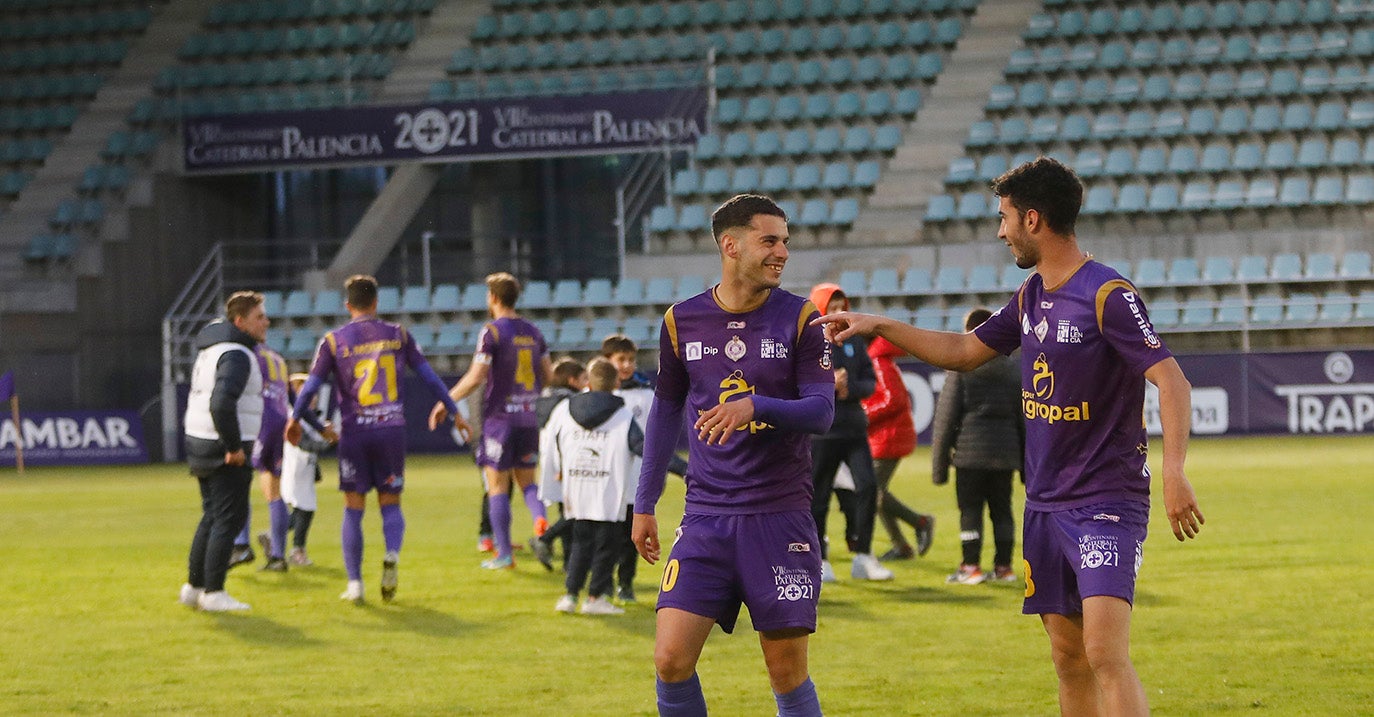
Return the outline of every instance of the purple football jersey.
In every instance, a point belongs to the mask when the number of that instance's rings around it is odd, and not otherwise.
[[[500,318],[486,324],[480,333],[476,350],[477,355],[490,363],[490,369],[483,397],[482,410],[483,420],[503,419],[513,426],[538,428],[535,404],[543,388],[542,363],[547,353],[547,345],[539,329],[523,318]]]
[[[775,288],[759,308],[743,313],[732,313],[717,303],[712,289],[670,307],[661,330],[657,398],[686,405],[684,421],[690,426],[701,413],[738,395],[751,394],[789,400],[799,399],[801,385],[834,382],[829,346],[819,326],[808,325],[819,313],[809,300]],[[689,460],[685,513],[721,515],[809,510],[812,498],[810,435],[785,431],[755,420],[721,445],[706,445],[695,431],[689,431]]]
[[[273,429],[277,434],[283,431],[288,419],[290,410],[288,380],[289,373],[285,359],[264,343],[259,343],[255,349],[261,371],[263,387],[263,413],[261,434]]]
[[[360,318],[327,333],[319,345],[310,374],[325,380],[333,379],[339,394],[342,430],[366,428],[404,426],[402,371],[408,365],[413,369],[427,362],[408,330],[398,324],[374,318]]]
[[[1146,463],[1147,438],[1143,419],[1144,371],[1171,355],[1151,325],[1143,301],[1132,285],[1109,266],[1089,260],[1059,287],[1046,288],[1039,273],[1032,274],[1009,302],[974,332],[987,346],[1005,354],[1021,348],[1023,414],[1026,420],[1025,453],[1027,508],[1034,510],[1065,510],[1110,501],[1148,502],[1150,477]]]

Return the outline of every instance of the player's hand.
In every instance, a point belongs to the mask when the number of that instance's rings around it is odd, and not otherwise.
[[[876,334],[880,325],[888,319],[878,316],[848,311],[821,316],[810,324],[822,326],[825,338],[833,344],[841,343],[851,337],[857,335],[870,337]]]
[[[1183,541],[1187,538],[1195,538],[1206,520],[1200,511],[1192,486],[1181,472],[1172,479],[1166,474],[1163,484],[1164,501],[1171,528],[1177,540]]]
[[[338,434],[334,429],[332,423],[326,423],[321,434],[323,438],[331,444],[337,444],[339,438]]]
[[[225,453],[225,464],[233,466],[241,466],[245,464],[246,460],[246,455],[243,449],[241,448],[235,451]]]
[[[291,446],[298,446],[302,437],[303,431],[299,419],[292,417],[287,423],[284,432],[284,438]]]
[[[459,415],[453,415],[454,427],[459,433],[464,443],[471,443],[473,431],[469,422]]]
[[[722,445],[737,430],[753,421],[755,412],[752,398],[746,397],[720,404],[700,414],[693,428],[699,431],[699,439],[708,444]]]
[[[660,547],[656,517],[651,514],[644,514],[634,513],[632,527],[632,540],[639,554],[651,565],[655,564],[660,557]]]
[[[431,431],[435,430],[448,418],[448,411],[442,403],[436,403],[430,414],[428,421],[428,426]]]

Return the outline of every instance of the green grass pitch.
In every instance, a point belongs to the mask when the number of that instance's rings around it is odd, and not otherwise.
[[[495,574],[480,570],[474,544],[479,491],[474,469],[467,458],[419,457],[411,459],[404,504],[408,526],[397,600],[383,605],[377,596],[382,536],[374,502],[365,518],[367,605],[358,607],[337,600],[345,581],[338,547],[340,502],[328,463],[310,550],[318,566],[276,575],[241,566],[230,573],[228,591],[254,606],[247,615],[218,616],[190,611],[174,602],[199,506],[195,486],[181,465],[31,469],[24,477],[0,472],[0,548],[5,556],[0,584],[0,714],[178,714],[653,715],[652,602],[660,567],[641,564],[637,584],[642,602],[618,618],[567,617],[551,610],[562,590],[561,575],[547,573],[526,553],[517,553],[517,570]],[[1157,496],[1134,617],[1132,653],[1156,714],[1366,715],[1374,702],[1374,566],[1374,437],[1260,437],[1193,441],[1188,468],[1208,522],[1199,540],[1180,545],[1171,536]],[[943,580],[959,560],[953,489],[929,484],[929,454],[922,449],[902,463],[893,493],[938,518],[935,546],[926,558],[895,564],[895,582],[859,585],[847,579],[847,554],[833,555],[843,583],[823,589],[819,630],[811,642],[811,670],[829,715],[1045,715],[1057,713],[1054,675],[1039,620],[1020,615],[1020,587],[947,585]],[[774,709],[755,636],[744,619],[735,635],[712,634],[699,668],[713,714],[772,715]],[[672,480],[659,512],[667,536],[681,515],[682,483]],[[266,529],[267,513],[255,488],[255,529]],[[529,516],[517,509],[515,536],[529,536]],[[832,511],[831,544],[843,546],[838,516]],[[874,550],[888,548],[880,527]]]

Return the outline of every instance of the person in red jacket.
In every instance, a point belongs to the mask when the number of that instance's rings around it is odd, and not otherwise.
[[[876,337],[869,345],[868,350],[877,378],[875,391],[861,402],[868,420],[868,439],[873,458],[876,481],[879,518],[890,538],[893,547],[882,556],[882,560],[910,559],[914,554],[924,556],[930,548],[933,536],[934,516],[918,513],[905,505],[888,491],[888,487],[897,466],[901,459],[912,452],[916,446],[917,436],[911,412],[911,401],[894,358],[904,355],[903,351],[882,337]],[[916,546],[915,550],[900,531],[899,519],[915,529]]]

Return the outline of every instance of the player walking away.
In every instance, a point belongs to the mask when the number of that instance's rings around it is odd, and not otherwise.
[[[868,439],[873,458],[877,490],[878,516],[892,543],[892,547],[880,560],[904,560],[916,555],[924,556],[931,548],[935,516],[916,512],[901,501],[890,491],[890,482],[901,459],[915,450],[917,440],[910,398],[895,359],[905,353],[879,336],[869,343],[868,352],[873,364],[876,379],[874,393],[861,402],[868,420]],[[898,521],[905,522],[913,528],[916,542],[915,549],[903,535]]]
[[[345,306],[351,317],[351,322],[326,334],[319,346],[307,380],[298,397],[286,429],[286,440],[298,446],[302,432],[300,421],[321,385],[331,377],[339,395],[341,416],[338,449],[341,491],[346,495],[342,527],[342,549],[349,584],[340,599],[361,603],[364,595],[361,573],[363,550],[362,520],[368,491],[377,490],[386,550],[381,581],[382,600],[391,601],[399,583],[397,565],[406,527],[399,500],[403,491],[406,435],[401,374],[407,364],[456,416],[456,406],[448,399],[443,384],[423,356],[412,335],[402,325],[377,319],[377,282],[372,276],[354,275],[345,282]]]
[[[180,590],[179,601],[189,607],[215,612],[249,610],[249,605],[230,596],[224,588],[234,536],[246,518],[253,472],[246,457],[258,435],[263,410],[262,375],[252,347],[264,340],[270,322],[264,311],[262,295],[255,292],[235,292],[226,303],[226,320],[212,322],[199,332],[196,341],[197,351],[184,418],[185,442],[189,472],[198,478],[203,513],[190,546],[187,581]]]
[[[695,664],[714,624],[732,633],[741,604],[748,605],[781,716],[820,715],[819,699],[808,673],[808,637],[815,629],[821,580],[819,536],[811,512],[811,435],[829,429],[834,413],[834,383],[829,346],[820,331],[808,323],[820,314],[809,300],[778,289],[788,254],[787,216],[770,198],[741,194],[722,204],[712,215],[712,230],[721,255],[722,279],[717,286],[668,309],[661,332],[658,382],[646,429],[645,457],[635,504],[633,539],[641,555],[652,565],[662,554],[654,508],[664,488],[666,470],[681,430],[684,408],[692,419],[684,517],[664,570],[657,606],[655,658],[659,715],[705,715],[706,705]]]
[[[281,483],[284,437],[284,431],[290,408],[288,400],[288,372],[285,360],[264,342],[254,348],[263,379],[263,418],[258,440],[255,444],[252,456],[253,467],[259,472],[259,481],[268,506],[270,520],[269,531],[258,535],[258,540],[268,562],[259,570],[278,572],[287,571],[287,563],[284,557],[284,547],[289,518],[289,514],[281,495]]]
[[[488,309],[493,320],[482,328],[471,367],[449,392],[450,402],[434,406],[429,420],[432,428],[452,414],[458,429],[466,437],[471,435],[471,426],[453,411],[452,402],[465,398],[485,382],[481,439],[475,450],[476,463],[483,469],[497,554],[481,563],[485,569],[513,569],[511,534],[511,486],[518,486],[532,518],[536,538],[549,527],[533,476],[538,457],[538,428],[536,404],[544,384],[551,380],[552,367],[544,337],[534,325],[519,316],[515,308],[521,288],[517,278],[503,271],[486,276]]]
[[[845,312],[821,319],[833,341],[856,335],[881,335],[922,360],[947,369],[966,371],[1021,348],[1021,405],[1026,424],[1025,472],[1027,496],[1023,530],[1026,588],[1023,612],[1042,616],[1058,677],[1061,712],[1066,715],[1147,715],[1147,699],[1129,655],[1129,627],[1136,579],[1143,555],[1149,508],[1150,473],[1146,465],[1146,434],[1143,426],[1144,378],[1158,387],[1163,434],[1162,489],[1169,522],[1176,539],[1195,538],[1204,520],[1183,469],[1190,426],[1190,384],[1152,326],[1142,300],[1132,284],[1079,249],[1073,229],[1083,195],[1077,175],[1057,161],[1042,157],[1013,169],[994,181],[1001,219],[999,236],[1009,247],[1019,268],[1037,268],[1006,304],[974,331],[963,334],[922,330],[882,317]]]

